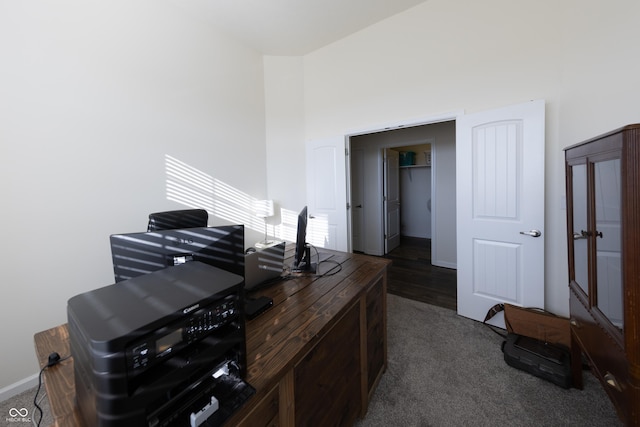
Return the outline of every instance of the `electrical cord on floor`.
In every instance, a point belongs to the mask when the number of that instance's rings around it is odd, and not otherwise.
[[[39,426],[41,422],[43,417],[43,413],[42,409],[39,405],[37,398],[42,385],[42,375],[44,371],[48,368],[52,367],[71,357],[72,356],[67,356],[63,358],[56,352],[52,352],[54,353],[49,354],[47,363],[40,371],[38,378],[38,387],[37,387],[33,402],[36,410],[38,411],[40,415],[39,419],[36,424],[35,417],[35,409],[34,412],[34,416],[32,421],[35,425]]]
[[[37,404],[34,402],[34,406],[35,405],[32,412],[31,422],[33,426],[35,426],[39,425],[39,421],[36,425],[35,416],[36,408],[40,406],[39,405],[47,396],[46,392],[42,394],[38,400]],[[34,401],[37,400],[34,397]]]

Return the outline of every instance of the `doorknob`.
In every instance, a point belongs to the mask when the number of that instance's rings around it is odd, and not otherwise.
[[[573,233],[573,239],[575,240],[586,239],[588,238],[588,234],[586,231],[582,230],[581,231],[580,233],[574,232]]]
[[[540,237],[542,233],[538,230],[534,229],[533,230],[527,231],[520,231],[520,234],[527,235],[533,237]]]

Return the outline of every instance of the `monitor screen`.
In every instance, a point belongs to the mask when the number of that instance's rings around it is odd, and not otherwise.
[[[110,240],[114,272],[116,283],[171,266],[183,264],[190,261],[199,261],[222,269],[244,277],[244,225],[231,225],[224,226],[162,230],[146,232],[110,235]]]
[[[297,266],[301,263],[304,256],[306,244],[307,213],[307,206],[305,206],[299,214],[297,222],[297,230],[294,261],[294,265]]]

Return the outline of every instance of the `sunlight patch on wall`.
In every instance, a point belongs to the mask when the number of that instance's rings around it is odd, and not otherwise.
[[[225,220],[235,224],[243,224],[247,228],[259,231],[264,231],[264,220],[255,216],[253,209],[255,198],[169,155],[165,155],[166,183],[166,194],[167,200],[173,201],[190,208],[199,208],[207,210],[210,216]]]
[[[209,216],[224,220],[234,224],[243,224],[246,228],[265,233],[265,219],[257,216],[255,211],[254,202],[258,199],[169,155],[165,155],[166,183],[166,194],[167,200],[176,202],[188,208],[196,208],[208,210]],[[275,216],[266,219],[268,235],[278,240],[295,242],[297,237],[298,212],[279,207]],[[308,218],[306,242],[318,247],[330,247],[335,240],[332,228],[325,217]]]
[[[280,210],[281,220],[280,224],[275,227],[276,238],[287,241],[294,242],[296,241],[297,229],[297,222],[298,214],[297,212],[281,208]]]
[[[332,238],[332,229],[329,225],[328,220],[326,216],[314,216],[313,218],[309,217],[307,221],[306,242],[317,247],[330,248],[334,248],[335,244]],[[277,239],[284,240],[292,242],[296,242],[297,234],[298,212],[293,211],[282,208],[280,209],[281,223],[275,227],[275,234]]]
[[[332,248],[336,244],[331,245],[333,238],[329,224],[328,217],[325,215],[316,215],[313,219],[309,219],[309,223],[307,233],[307,242],[314,246],[326,248]]]

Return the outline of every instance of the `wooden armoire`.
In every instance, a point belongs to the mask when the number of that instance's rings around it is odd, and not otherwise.
[[[625,425],[640,425],[640,124],[633,124],[588,140],[565,149],[569,277],[572,366],[575,387],[582,388],[582,354],[586,357],[592,371],[602,384]]]

